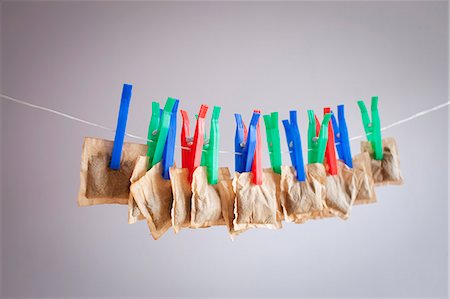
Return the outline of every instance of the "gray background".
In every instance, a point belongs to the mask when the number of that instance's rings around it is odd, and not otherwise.
[[[134,84],[127,131],[145,137],[153,99],[163,101],[169,96],[180,97],[182,108],[194,114],[201,103],[222,106],[221,125],[221,150],[232,150],[234,137],[234,112],[242,112],[248,121],[252,109],[259,108],[264,112],[279,111],[282,118],[288,117],[288,109],[299,109],[302,134],[306,137],[307,121],[306,109],[313,108],[319,113],[324,106],[345,103],[351,136],[362,134],[363,129],[356,101],[379,95],[382,124],[386,125],[447,100],[448,30],[448,3],[442,2],[196,3],[44,3],[8,2],[2,4],[2,93],[115,128],[122,83]],[[251,230],[231,242],[224,227],[183,231],[175,236],[171,230],[160,241],[153,241],[144,223],[127,225],[126,206],[103,206],[76,208],[82,139],[85,135],[113,139],[113,134],[47,113],[1,101],[2,145],[1,251],[2,297],[161,296],[447,296],[448,263],[447,186],[448,115],[445,109],[384,132],[398,140],[405,186],[377,188],[379,204],[355,207],[349,220],[330,219],[298,225],[286,224],[282,230]],[[222,154],[220,163],[234,168],[232,155]],[[359,152],[359,142],[352,142],[353,153]],[[264,166],[269,166],[265,145]],[[282,147],[286,150],[283,130]],[[286,154],[283,162],[290,163]]]

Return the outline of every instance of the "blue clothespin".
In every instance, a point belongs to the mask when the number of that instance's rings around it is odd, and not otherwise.
[[[244,152],[245,146],[245,137],[246,139],[244,126],[241,114],[235,114],[236,127],[235,140],[235,171],[239,173],[241,173],[245,171],[245,156]]]
[[[282,122],[285,129],[286,137],[290,154],[292,164],[296,170],[297,176],[298,181],[306,181],[304,165],[302,149],[301,137],[297,121],[297,111],[293,110],[290,113],[290,121],[284,119]]]
[[[251,119],[247,137],[245,140],[245,128],[240,114],[235,114],[236,124],[237,125],[235,139],[235,171],[240,173],[245,172],[250,172],[252,169],[252,165],[256,147],[257,136],[257,132],[256,130],[260,115],[260,111],[254,111]]]
[[[170,121],[169,131],[167,137],[166,143],[164,148],[162,160],[163,172],[163,178],[167,180],[170,179],[169,172],[170,167],[174,166],[174,154],[176,134],[177,118],[177,112],[179,103],[179,99],[176,99],[173,107],[171,116]]]
[[[121,156],[124,139],[129,108],[130,103],[131,99],[132,85],[128,84],[124,84],[123,87],[120,106],[118,117],[118,119],[113,147],[110,164],[110,168],[114,170],[119,170],[120,166]]]
[[[343,160],[346,165],[350,168],[353,168],[349,136],[345,118],[344,109],[344,105],[338,105],[338,122],[336,119],[334,113],[331,114],[332,122],[335,138],[336,148],[338,153],[339,159]]]

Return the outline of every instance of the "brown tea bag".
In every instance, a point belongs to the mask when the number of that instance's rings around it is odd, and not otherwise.
[[[120,166],[120,170],[112,170],[109,167],[113,145],[113,141],[89,137],[85,137],[83,145],[80,175],[80,185],[78,197],[78,206],[85,206],[103,204],[127,204],[129,197],[130,180],[135,164],[137,158],[141,155],[145,155],[147,149],[147,145],[124,142]]]
[[[349,168],[341,160],[337,161],[338,173],[337,175],[327,175],[325,182],[325,202],[324,209],[320,212],[314,212],[311,218],[316,219],[325,218],[338,216],[343,219],[347,219],[350,215],[351,207],[356,197],[357,191],[356,179],[353,170]]]
[[[147,171],[145,175],[131,185],[130,190],[142,214],[146,218],[151,234],[155,240],[162,236],[171,226],[172,193],[171,182],[170,180],[165,180],[162,175],[162,164],[160,162]],[[147,157],[140,157],[141,161],[143,159],[147,160]]]
[[[386,138],[382,140],[383,154],[383,160],[377,160],[373,159],[373,149],[371,143],[366,141],[361,142],[361,151],[370,153],[371,159],[371,165],[375,186],[384,185],[399,185],[403,183],[403,178],[401,173],[400,166],[399,156],[396,143],[394,138]]]
[[[353,168],[355,176],[356,183],[357,189],[357,194],[355,199],[354,204],[367,204],[376,202],[376,195],[374,187],[374,182],[372,174],[371,163],[371,159],[368,152],[357,154],[353,159]]]
[[[262,173],[262,185],[257,185],[252,183],[253,172],[236,173],[233,182],[233,187],[236,194],[235,204],[235,208],[234,230],[239,231],[255,227],[264,227],[272,229],[278,229],[282,227],[281,222],[277,216],[279,208],[279,199],[276,198],[280,196],[280,181],[272,169],[264,169]]]
[[[138,221],[146,219],[142,214],[131,192],[130,193],[128,203],[128,223],[131,224],[135,223]],[[145,156],[140,156],[137,161],[131,177],[129,182],[132,184],[139,180],[143,176],[144,176],[147,170],[148,158],[144,157]]]
[[[207,227],[217,225],[225,225],[225,220],[223,216],[221,200],[219,190],[219,184],[212,185],[208,184],[207,173],[207,167],[201,166],[196,168],[193,174],[192,183],[191,213],[191,227],[194,228]],[[219,168],[218,182],[227,179],[223,177],[224,171]]]
[[[219,179],[218,184],[218,188],[221,201],[222,213],[230,235],[232,238],[239,233],[234,230],[234,223],[233,225],[234,216],[234,212],[235,194],[233,188],[231,176],[229,169],[224,167],[225,168],[219,168]]]
[[[286,219],[299,224],[309,220],[314,213],[321,213],[324,208],[325,187],[326,173],[323,164],[316,163],[314,164],[308,164],[306,168],[306,180],[302,182],[298,181],[296,175],[294,167],[282,166],[281,184],[282,192],[282,203],[283,209]]]
[[[191,217],[191,202],[192,192],[191,185],[188,179],[188,168],[179,168],[171,167],[170,170],[170,176],[172,185],[173,201],[171,214],[172,218],[172,225],[175,233],[178,233],[181,229],[186,227],[190,227]]]

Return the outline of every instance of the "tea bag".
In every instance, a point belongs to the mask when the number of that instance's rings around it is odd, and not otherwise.
[[[109,166],[113,145],[113,141],[89,137],[85,137],[83,145],[80,175],[80,187],[78,197],[78,206],[86,206],[102,204],[127,204],[129,197],[130,180],[137,158],[141,155],[145,155],[147,149],[147,145],[124,142],[119,170],[112,170]]]
[[[233,225],[234,217],[234,212],[235,194],[233,188],[231,176],[230,172],[228,168],[222,167],[224,168],[219,168],[219,179],[218,184],[219,195],[221,200],[222,214],[229,233],[232,238],[238,234],[238,232],[234,230],[234,223]]]
[[[235,204],[235,208],[234,230],[239,231],[256,227],[264,227],[272,229],[278,229],[282,227],[281,222],[277,216],[277,212],[279,209],[280,185],[280,181],[272,169],[264,169],[262,175],[262,185],[257,185],[252,183],[253,172],[236,173],[233,182],[233,187],[236,195]]]
[[[140,220],[144,220],[146,218],[142,214],[131,192],[130,193],[128,203],[128,223],[133,224]],[[137,161],[131,177],[129,182],[132,184],[139,180],[143,176],[144,176],[147,170],[148,164],[148,157],[146,160],[144,156],[140,156]]]
[[[345,220],[349,217],[351,211],[351,207],[353,204],[357,194],[357,185],[355,176],[353,170],[339,160],[337,161],[338,173],[337,175],[327,175],[325,182],[325,202],[324,209],[320,212],[314,212],[311,217],[314,219],[333,217],[337,216]]]
[[[357,154],[353,159],[353,168],[355,176],[356,183],[357,189],[357,194],[355,199],[354,204],[367,204],[376,202],[376,195],[374,187],[374,182],[372,174],[371,163],[371,159],[368,152]]]
[[[361,151],[369,153],[371,157],[371,165],[375,186],[384,185],[399,185],[403,183],[403,178],[401,173],[400,166],[399,156],[395,139],[393,138],[382,138],[383,156],[383,160],[375,160],[373,157],[373,149],[371,143],[365,141],[361,142]]]
[[[194,228],[207,227],[217,225],[225,225],[225,220],[223,216],[223,212],[219,189],[219,186],[224,186],[218,184],[212,185],[208,184],[207,175],[207,168],[203,166],[196,168],[193,174],[192,185],[191,212],[191,227]],[[219,168],[219,175],[218,179],[219,181],[227,179],[222,175],[229,170],[226,168]]]
[[[192,192],[191,185],[188,179],[188,168],[176,168],[174,167],[170,169],[171,185],[172,185],[173,201],[171,214],[172,220],[172,225],[176,234],[183,228],[190,227],[191,217],[191,202]]]
[[[305,181],[298,181],[296,175],[294,167],[284,166],[282,168],[281,184],[282,192],[282,204],[284,213],[287,220],[294,222],[298,224],[303,223],[309,219],[315,213],[319,214],[324,210],[325,188],[326,173],[323,164],[316,163],[307,165]]]
[[[162,176],[162,166],[160,161],[144,174],[144,176],[131,185],[130,189],[133,197],[139,208],[143,216],[146,218],[148,226],[152,235],[155,240],[162,236],[171,226],[172,193],[171,182],[170,180],[165,180]],[[139,157],[140,161],[149,159],[146,157]]]

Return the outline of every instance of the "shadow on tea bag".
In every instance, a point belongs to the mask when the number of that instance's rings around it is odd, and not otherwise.
[[[403,178],[401,173],[399,156],[396,142],[394,138],[386,138],[382,140],[383,158],[379,160],[374,159],[374,152],[371,143],[366,141],[361,142],[361,151],[369,153],[371,157],[371,167],[374,181],[376,186],[385,185],[399,185],[403,184]]]
[[[377,202],[376,195],[374,187],[374,182],[372,173],[371,162],[371,158],[367,152],[356,155],[353,159],[353,168],[355,176],[356,181],[357,193],[354,203],[355,205],[362,204],[368,204]]]
[[[128,143],[123,143],[123,152],[121,157],[119,170],[114,170],[110,168],[111,155],[113,147],[113,141],[95,138],[85,137],[83,145],[80,175],[80,187],[78,197],[78,206],[86,206],[104,204],[127,204],[129,197],[130,180],[137,158],[141,155],[145,155],[148,146],[142,144]]]
[[[152,235],[155,240],[162,236],[171,226],[172,192],[171,181],[163,178],[162,173],[162,165],[160,161],[144,174],[145,175],[132,184],[130,188],[132,195],[140,211],[147,221],[148,226]],[[148,157],[140,157],[138,163],[142,163],[142,160],[148,160]]]

